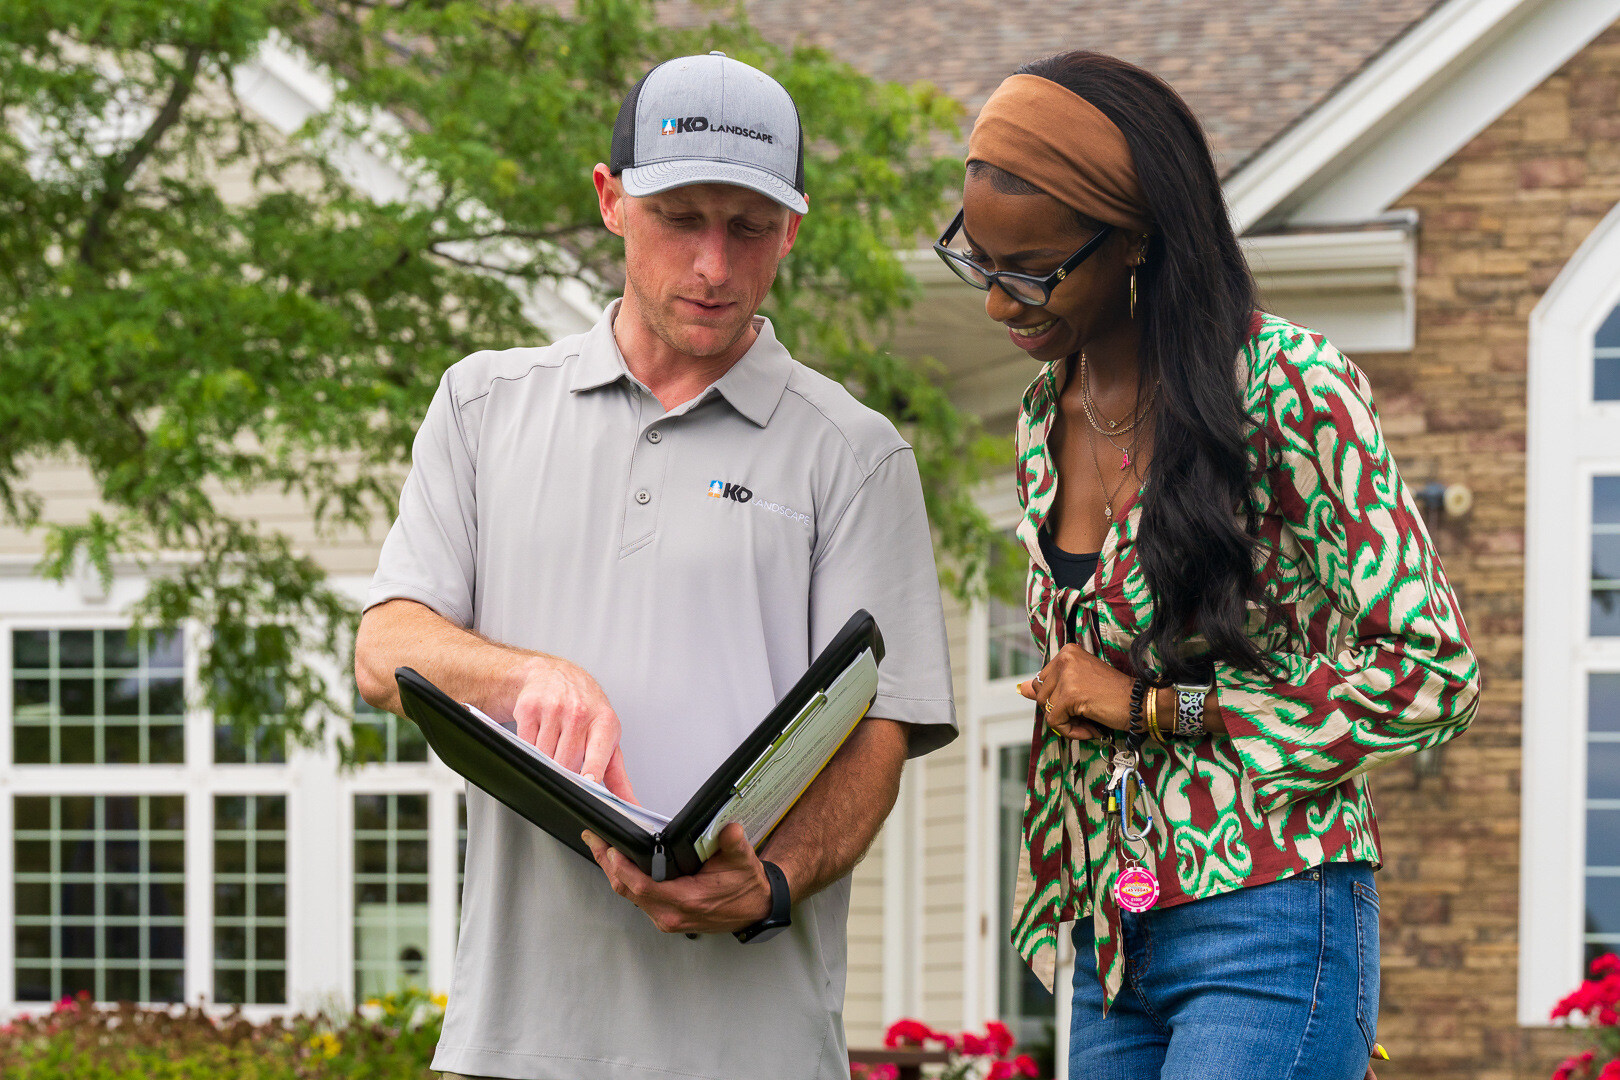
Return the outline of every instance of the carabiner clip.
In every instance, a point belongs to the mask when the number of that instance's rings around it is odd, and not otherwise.
[[[1128,841],[1145,842],[1152,827],[1152,814],[1145,808],[1144,786],[1139,771],[1133,768],[1118,780],[1116,798],[1122,836]],[[1140,816],[1140,831],[1132,832],[1133,809],[1127,786],[1132,777],[1135,778],[1138,795],[1144,803]]]

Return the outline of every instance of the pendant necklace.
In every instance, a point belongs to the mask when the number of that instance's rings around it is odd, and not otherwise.
[[[1128,474],[1118,482],[1111,493],[1107,488],[1094,446],[1088,449],[1099,483],[1099,487],[1104,495],[1104,508],[1105,520],[1114,523],[1114,513],[1112,503],[1130,477]],[[1129,465],[1127,460],[1126,465],[1122,465],[1122,469]]]
[[[1115,422],[1102,417],[1101,422],[1090,392],[1087,358],[1082,350],[1080,356],[1080,379],[1083,411],[1090,426],[1105,438],[1112,447],[1121,453],[1120,469],[1124,470],[1131,465],[1131,450],[1135,445],[1135,440],[1123,447],[1114,441],[1114,437],[1128,435],[1146,418],[1154,393],[1150,391],[1140,413],[1135,413],[1126,420]]]

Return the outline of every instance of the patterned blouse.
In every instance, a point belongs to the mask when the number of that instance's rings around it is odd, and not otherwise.
[[[1246,413],[1256,425],[1247,448],[1260,520],[1260,578],[1287,618],[1262,644],[1282,678],[1216,665],[1214,700],[1228,734],[1143,746],[1141,774],[1154,819],[1143,863],[1158,877],[1164,907],[1281,879],[1330,862],[1380,861],[1378,834],[1364,775],[1375,767],[1444,742],[1466,729],[1477,707],[1480,674],[1458,606],[1425,528],[1384,442],[1365,375],[1318,334],[1258,312],[1237,366]],[[1046,986],[1052,987],[1059,924],[1091,914],[1099,976],[1110,1004],[1122,985],[1121,922],[1111,889],[1120,865],[1104,826],[1111,744],[1064,739],[1036,719],[1029,770],[1012,941]],[[1017,532],[1032,561],[1026,592],[1033,634],[1049,659],[1071,641],[1130,674],[1129,645],[1148,624],[1154,606],[1135,550],[1141,515],[1138,491],[1121,504],[1103,543],[1098,571],[1081,589],[1058,588],[1040,552],[1039,533],[1055,502],[1058,478],[1048,444],[1064,372],[1062,360],[1045,367],[1023,398],[1017,438],[1022,519]],[[1251,632],[1261,634],[1262,612],[1251,604]]]

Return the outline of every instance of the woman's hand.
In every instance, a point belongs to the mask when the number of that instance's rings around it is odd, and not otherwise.
[[[1102,739],[1107,729],[1128,730],[1132,679],[1074,643],[1066,646],[1035,676],[1017,687],[1021,695],[1037,702],[1048,725],[1066,737],[1080,739]]]

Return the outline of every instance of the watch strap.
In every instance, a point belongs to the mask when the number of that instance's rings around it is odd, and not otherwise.
[[[1204,733],[1203,724],[1203,714],[1206,696],[1214,689],[1213,678],[1207,686],[1175,684],[1176,717],[1174,727],[1174,736],[1182,739],[1199,737]]]
[[[789,886],[784,873],[776,864],[767,860],[760,860],[770,886],[771,894],[771,908],[766,917],[749,926],[733,933],[740,943],[764,942],[791,925],[791,899]]]

